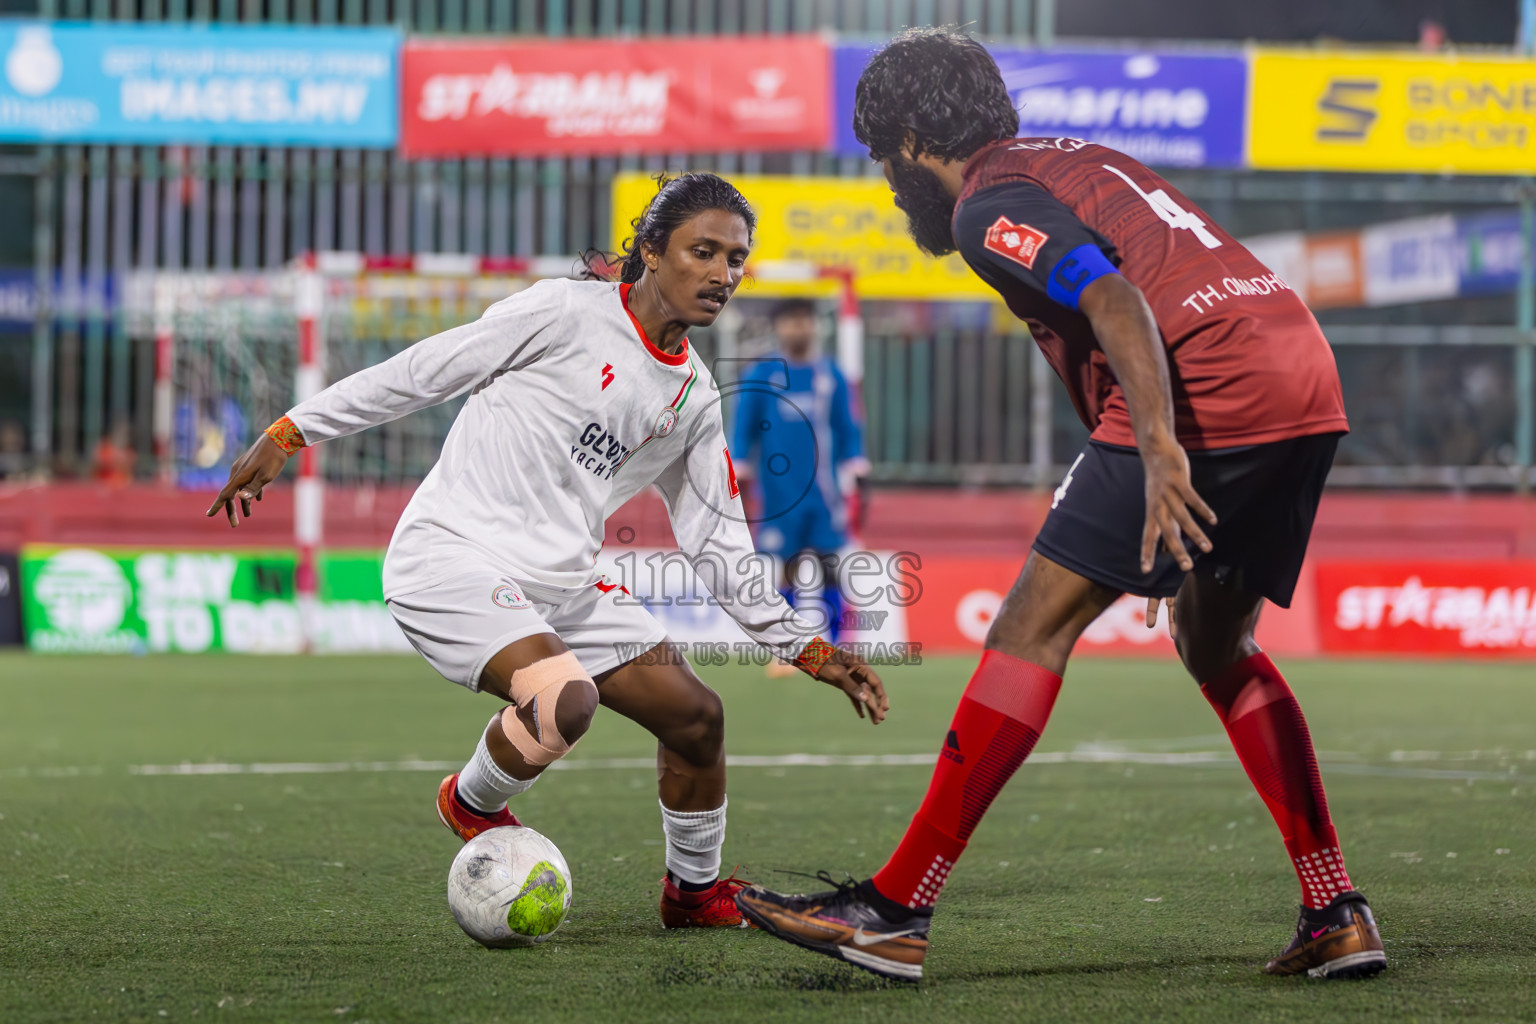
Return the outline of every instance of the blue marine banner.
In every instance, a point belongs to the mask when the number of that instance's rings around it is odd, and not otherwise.
[[[1068,136],[1089,140],[1119,150],[1147,164],[1165,167],[1236,167],[1242,165],[1248,68],[1243,55],[1128,51],[1032,50],[990,47],[1020,114],[1021,136]],[[852,114],[857,80],[874,49],[862,46],[843,46],[835,50],[835,147],[841,155],[864,155],[852,131]]]
[[[402,36],[394,29],[249,27],[217,25],[164,27],[143,24],[0,21],[0,46],[4,73],[0,77],[0,141],[33,142],[276,144],[384,148],[394,146],[398,132],[398,70]]]

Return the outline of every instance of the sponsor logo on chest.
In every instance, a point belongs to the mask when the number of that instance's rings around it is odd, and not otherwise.
[[[590,421],[570,448],[570,456],[579,468],[603,480],[610,479],[628,455],[631,449],[600,423]]]
[[[611,479],[631,457],[652,442],[669,437],[679,426],[683,409],[698,378],[698,369],[690,361],[687,375],[670,403],[663,406],[650,423],[648,435],[636,445],[627,445],[609,428],[598,422],[588,423],[570,449],[570,456],[577,466],[602,480]],[[605,363],[602,370],[601,391],[614,381],[613,366]]]

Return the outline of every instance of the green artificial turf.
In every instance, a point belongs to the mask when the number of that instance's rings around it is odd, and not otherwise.
[[[938,912],[923,985],[894,984],[751,932],[662,932],[656,914],[662,838],[651,770],[628,766],[554,772],[516,803],[518,814],[561,846],[573,869],[571,917],[550,942],[532,949],[484,951],[459,933],[445,907],[445,873],[458,843],[438,823],[431,804],[442,772],[401,762],[463,760],[492,709],[409,658],[78,658],[7,655],[0,670],[0,1021],[178,1020],[403,1022],[690,1021],[1126,1021],[1536,1020],[1536,673],[1524,666],[1296,662],[1285,667],[1313,726],[1352,878],[1373,900],[1392,965],[1366,983],[1266,978],[1257,969],[1287,941],[1299,892],[1274,826],[1235,762],[1147,764],[1164,754],[1228,750],[1213,713],[1173,664],[1120,661],[1075,662],[1038,754],[998,799],[953,875]],[[726,864],[781,889],[817,884],[777,870],[873,873],[898,838],[927,784],[926,766],[779,766],[733,768]],[[877,729],[857,720],[842,697],[803,678],[769,682],[753,667],[706,671],[727,702],[729,750],[738,755],[933,753],[972,662],[942,660],[888,671],[892,719]],[[572,759],[649,758],[654,746],[636,726],[604,712]],[[132,767],[186,763],[313,765],[290,774],[144,775]]]

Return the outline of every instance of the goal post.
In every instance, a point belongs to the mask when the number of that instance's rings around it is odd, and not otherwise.
[[[572,276],[577,257],[504,258],[438,254],[391,256],[344,252],[321,252],[303,255],[282,267],[263,271],[136,271],[124,280],[123,313],[125,331],[141,348],[152,374],[147,399],[157,478],[170,485],[199,489],[221,487],[231,461],[274,419],[332,382],[389,357],[425,337],[478,318],[492,304],[545,278]],[[294,495],[295,598],[305,624],[320,592],[319,553],[325,541],[325,489],[327,480],[368,494],[378,488],[414,486],[434,462],[457,407],[457,402],[299,453]]]

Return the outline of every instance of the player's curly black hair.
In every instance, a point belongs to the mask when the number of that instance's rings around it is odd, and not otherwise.
[[[955,26],[910,29],[902,33],[870,60],[857,84],[853,126],[856,136],[876,161],[898,157],[909,132],[915,140],[913,156],[926,153],[942,159],[964,160],[988,143],[1017,136],[1019,117],[994,59],[981,44]]]
[[[654,252],[664,252],[673,232],[684,223],[699,213],[716,209],[740,216],[747,225],[749,240],[755,230],[758,215],[732,183],[712,173],[691,171],[670,179],[665,173],[656,175],[657,192],[640,214],[630,222],[634,235],[624,240],[622,256],[590,250],[581,256],[589,278],[608,279],[613,263],[619,266],[618,280],[623,283],[637,283],[645,268],[641,247],[648,247]]]

